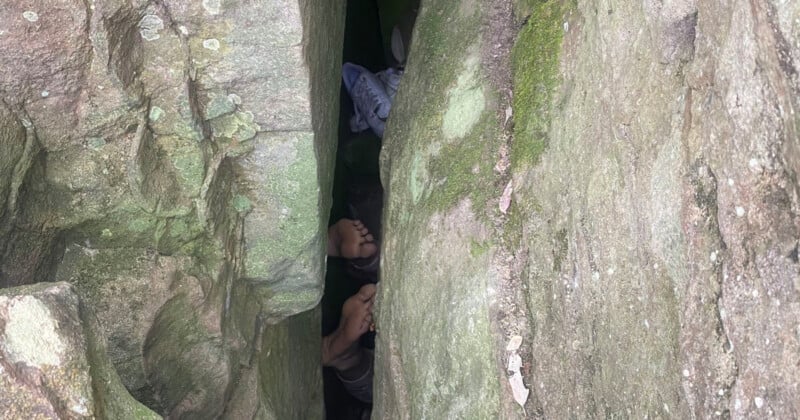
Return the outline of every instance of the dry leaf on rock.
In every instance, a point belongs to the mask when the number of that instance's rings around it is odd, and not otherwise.
[[[518,335],[514,335],[516,336],[511,337],[507,345],[506,350],[507,351],[514,351],[518,350],[521,345],[522,341],[522,337]]]
[[[507,371],[514,373],[519,373],[522,365],[522,360],[520,356],[516,353],[512,353],[509,357]]]
[[[504,190],[499,202],[499,210],[504,214],[506,214],[511,202],[511,195],[513,191],[513,180],[510,180]]]
[[[523,382],[523,378],[519,372],[515,372],[509,379],[509,382],[512,389],[514,400],[524,408],[524,405],[526,402],[530,392],[525,386]]]

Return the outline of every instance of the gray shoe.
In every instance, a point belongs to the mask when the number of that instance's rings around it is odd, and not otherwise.
[[[343,67],[343,79],[347,90],[354,104],[355,114],[350,120],[350,124],[352,132],[359,132],[371,128],[379,138],[383,136],[385,121],[388,117],[392,105],[392,101],[398,87],[402,71],[390,69],[374,74],[362,67],[351,63],[345,63]]]

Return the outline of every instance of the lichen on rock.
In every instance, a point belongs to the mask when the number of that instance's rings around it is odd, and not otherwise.
[[[467,406],[476,417],[636,417],[791,416],[797,409],[793,379],[799,352],[796,339],[798,279],[797,120],[797,46],[788,41],[798,36],[786,23],[799,12],[796,4],[722,5],[688,1],[599,4],[570,1],[515,1],[512,29],[516,34],[509,64],[513,81],[512,107],[505,107],[491,84],[484,86],[486,114],[475,124],[469,113],[457,111],[454,92],[464,92],[463,68],[471,62],[467,42],[494,39],[503,19],[478,25],[468,17],[497,14],[504,8],[458,5],[442,0],[422,4],[405,78],[386,131],[381,159],[382,180],[387,188],[377,363],[378,410],[395,418],[448,417]],[[506,341],[519,335],[522,385],[531,392],[518,410],[507,375]],[[431,224],[455,212],[468,199],[473,211],[458,218],[461,231],[491,226],[491,235],[483,238]],[[489,323],[469,322],[458,315],[471,313],[461,306],[464,288],[474,298],[487,301]],[[482,349],[477,351],[453,337],[471,325]],[[485,75],[495,76],[503,70],[482,54],[479,66]],[[483,396],[489,394],[501,401],[461,402],[462,395]],[[502,42],[491,42],[489,57],[502,57]],[[460,385],[459,375],[493,379]],[[501,383],[497,394],[486,384]]]
[[[304,1],[243,2],[183,1],[136,2],[59,0],[46,9],[11,1],[0,13],[0,78],[6,81],[0,94],[0,141],[5,151],[0,162],[0,285],[9,286],[56,280],[68,281],[99,319],[97,336],[108,336],[110,360],[102,367],[118,371],[129,390],[161,414],[174,417],[223,415],[235,398],[225,391],[240,379],[237,367],[259,357],[261,338],[255,321],[266,318],[277,328],[313,329],[311,317],[283,325],[285,318],[314,307],[320,299],[324,258],[323,227],[327,223],[340,79],[340,56],[344,19],[344,1],[321,6]],[[239,388],[249,401],[266,401],[251,416],[269,417],[298,402],[269,400],[258,383],[268,383],[271,378],[256,378],[251,388]],[[298,151],[288,166],[274,156],[266,161],[255,158],[285,133],[294,133],[292,147]],[[234,285],[256,280],[262,300],[251,306],[233,294]],[[12,354],[37,342],[6,340]],[[298,363],[314,365],[314,352],[306,352]],[[53,348],[48,358],[37,358],[44,364],[64,355]],[[236,320],[231,314],[238,305],[246,306],[246,314]],[[319,380],[320,371],[307,369],[309,384]],[[115,400],[117,391],[96,398]],[[108,412],[108,418],[135,418]],[[204,371],[196,360],[210,360]]]

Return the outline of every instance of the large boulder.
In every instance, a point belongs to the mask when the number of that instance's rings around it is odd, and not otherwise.
[[[494,332],[501,275],[493,262],[499,257],[501,244],[495,224],[496,201],[503,189],[502,177],[494,168],[504,136],[502,114],[508,102],[508,82],[501,73],[492,74],[492,69],[506,67],[511,38],[504,34],[502,24],[511,19],[509,5],[498,2],[482,6],[477,2],[430,1],[423,4],[418,17],[408,65],[389,120],[381,158],[382,179],[387,192],[382,255],[375,384],[376,411],[388,418],[498,418],[502,413],[515,414],[498,359],[500,343]],[[495,39],[486,29],[498,25]]]
[[[793,417],[800,409],[796,396],[800,348],[800,264],[797,257],[800,222],[798,112],[800,94],[797,2],[730,3],[683,1],[606,3],[521,0],[512,4],[433,0],[422,5],[406,73],[387,128],[381,168],[387,191],[376,376],[376,409],[392,418],[534,415],[544,417]],[[509,57],[503,30],[517,34]],[[511,68],[510,84],[501,70]]]
[[[131,392],[164,415],[195,418],[220,416],[235,396],[230,391],[243,373],[239,367],[259,358],[265,327],[300,329],[287,335],[319,330],[309,316],[285,324],[283,320],[316,306],[322,294],[325,242],[337,132],[344,0],[322,4],[305,0],[234,1],[40,0],[4,2],[0,15],[0,146],[0,286],[6,287],[60,279],[74,284],[76,291],[98,315],[100,328],[109,338],[110,359]],[[318,392],[316,401],[284,400],[258,413],[263,417],[322,401]],[[318,363],[319,335],[310,339],[312,351],[301,353],[299,364]],[[257,394],[275,377],[258,377],[251,390]],[[307,383],[319,385],[320,370],[306,369]],[[264,363],[273,363],[281,353],[277,350]]]
[[[526,10],[533,15],[516,44],[515,80],[536,100],[515,103],[515,123],[538,120],[537,130],[516,130],[513,148],[521,158],[513,161],[515,231],[521,232],[516,243],[533,326],[530,344],[532,359],[531,380],[538,398],[537,408],[545,413],[602,413],[637,417],[645,415],[709,417],[716,415],[792,417],[800,408],[795,394],[798,374],[800,311],[800,267],[796,256],[800,226],[797,172],[799,168],[797,116],[799,81],[795,70],[800,48],[786,39],[798,39],[798,27],[787,23],[800,12],[797,3],[762,2],[757,5],[672,1],[617,4],[600,9],[531,3]],[[547,68],[551,74],[540,83],[534,74]],[[548,51],[526,48],[530,44],[554,46]]]
[[[86,309],[70,285],[65,282],[0,289],[0,401],[0,410],[6,418],[110,418],[155,419],[160,417],[135,400],[126,391],[108,360],[105,351],[105,342],[90,311]]]
[[[2,138],[9,151],[0,163],[5,181],[0,191],[3,202],[12,199],[6,228],[67,237],[67,242],[89,243],[91,247],[153,247],[164,253],[202,254],[224,247],[236,223],[243,224],[242,277],[279,287],[299,283],[295,290],[312,289],[294,308],[280,310],[287,315],[310,308],[320,299],[324,233],[336,134],[339,55],[335,46],[342,36],[343,4],[321,11],[303,2],[277,0],[265,3],[205,1],[188,4],[178,1],[162,3],[102,1],[89,5],[73,0],[45,0],[37,3],[12,2],[4,7],[0,19],[5,27],[0,43],[0,79],[7,80],[3,87]],[[33,275],[43,271],[8,268],[6,282],[18,284],[44,280]],[[51,240],[43,247],[58,247]]]

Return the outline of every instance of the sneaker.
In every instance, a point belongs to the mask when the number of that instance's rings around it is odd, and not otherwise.
[[[385,90],[389,97],[391,102],[393,101],[399,86],[400,81],[404,71],[394,68],[390,68],[383,71],[377,73],[376,76],[380,79],[384,86]]]
[[[351,128],[354,132],[364,131],[368,126],[379,136],[383,136],[385,122],[391,109],[391,103],[402,73],[394,71],[383,71],[377,75],[360,66],[350,63],[345,63],[342,70],[345,86],[354,104],[355,114],[350,122]]]

